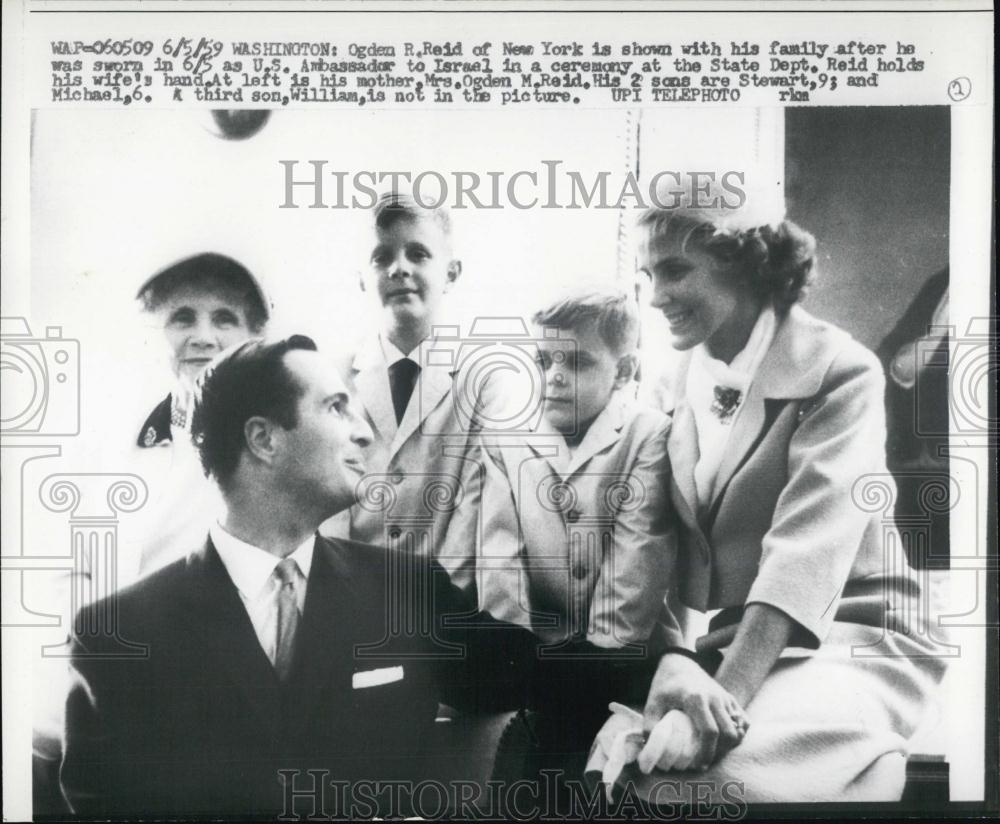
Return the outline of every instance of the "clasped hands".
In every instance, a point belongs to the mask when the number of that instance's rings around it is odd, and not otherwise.
[[[707,768],[742,741],[749,727],[749,720],[737,700],[693,660],[680,654],[668,654],[663,657],[654,676],[643,714],[616,703],[611,704],[612,712],[625,716],[630,723],[630,728],[618,734],[613,743],[601,778],[610,790],[622,769],[629,763],[636,762],[643,773],[648,774],[656,767],[663,771]]]

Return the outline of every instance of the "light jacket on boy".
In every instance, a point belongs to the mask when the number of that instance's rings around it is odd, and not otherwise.
[[[438,350],[434,340],[426,341],[409,355],[422,367],[401,423],[396,423],[389,381],[389,367],[379,335],[372,335],[340,364],[342,376],[376,437],[366,450],[367,472],[358,487],[359,503],[322,525],[320,533],[378,545],[407,547],[431,555],[450,573],[453,582],[463,590],[471,587],[477,528],[477,510],[469,504],[477,497],[480,471],[473,457],[478,414],[487,404],[487,387],[471,398],[461,394],[466,383],[464,372],[431,353]]]
[[[605,648],[644,643],[657,647],[683,644],[680,631],[664,600],[673,582],[676,556],[675,522],[670,500],[667,443],[670,421],[662,412],[643,407],[625,395],[632,387],[616,392],[573,452],[568,451],[565,438],[542,418],[533,432],[516,439],[493,439],[483,445],[485,473],[481,505],[482,533],[477,580],[481,607],[502,620],[529,626],[548,643],[584,639]]]

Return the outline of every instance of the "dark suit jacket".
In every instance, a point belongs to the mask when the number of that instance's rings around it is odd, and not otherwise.
[[[440,567],[403,562],[401,556],[373,546],[318,538],[290,683],[281,685],[259,643],[237,591],[210,540],[202,550],[81,611],[74,626],[72,667],[75,678],[68,700],[61,783],[74,812],[90,818],[123,815],[182,816],[219,813],[280,814],[286,797],[279,769],[326,770],[329,781],[420,779],[425,777],[442,672],[462,687],[459,671],[477,670],[469,677],[516,707],[522,699],[507,679],[519,654],[505,649],[502,634],[480,627],[472,651],[456,647],[470,631],[443,627],[443,614],[461,612],[456,592]],[[327,787],[319,812],[343,815],[334,792]],[[114,657],[124,652],[121,640],[148,647],[146,657]],[[403,679],[365,687],[363,683],[379,680],[395,667],[403,667]],[[303,773],[295,781],[296,789],[311,786],[311,777]],[[361,808],[354,813],[373,815],[385,808]],[[480,688],[476,698],[489,701]]]

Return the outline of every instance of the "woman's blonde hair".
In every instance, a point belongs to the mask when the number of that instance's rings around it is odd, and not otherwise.
[[[814,236],[788,219],[776,224],[736,230],[721,227],[705,212],[694,209],[666,209],[654,208],[642,213],[637,224],[650,238],[670,235],[681,238],[682,249],[693,243],[720,261],[733,276],[744,280],[757,294],[772,299],[778,311],[786,311],[790,306],[804,298],[816,274],[816,245]]]

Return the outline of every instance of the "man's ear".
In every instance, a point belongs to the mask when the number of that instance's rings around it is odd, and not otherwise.
[[[244,423],[244,437],[247,448],[253,456],[262,462],[270,465],[274,461],[277,451],[277,425],[268,419],[261,416],[253,416]]]
[[[632,380],[638,368],[638,359],[635,353],[630,353],[619,357],[617,364],[614,385],[616,389],[620,389]]]
[[[462,273],[462,265],[461,261],[457,259],[453,259],[448,263],[447,278],[447,284],[446,288],[448,288],[458,280]]]

